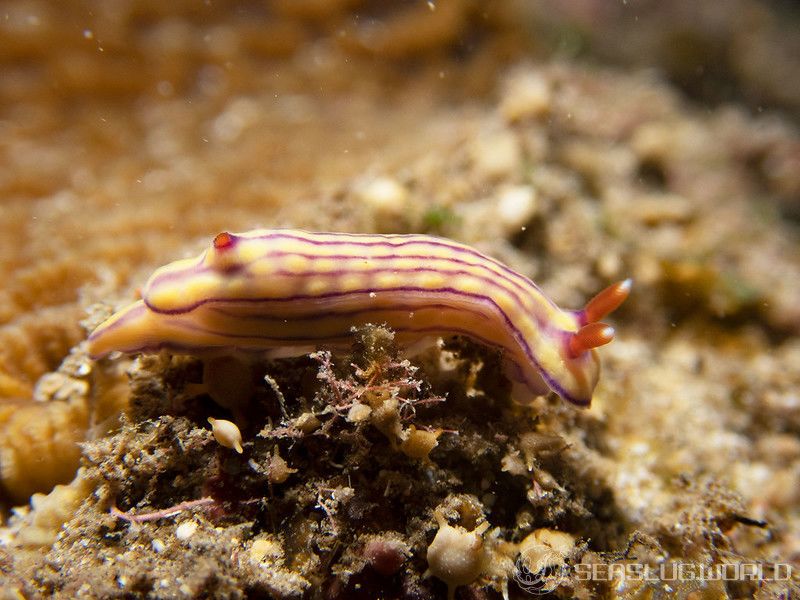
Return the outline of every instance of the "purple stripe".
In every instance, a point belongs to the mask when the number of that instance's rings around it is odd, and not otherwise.
[[[407,237],[415,237],[415,239],[397,244],[387,244],[390,248],[407,246],[417,244],[447,248],[455,253],[475,257],[482,261],[487,261],[496,266],[508,276],[510,280],[523,283],[531,286],[541,294],[548,303],[555,305],[545,297],[542,291],[533,281],[517,272],[499,261],[467,246],[454,244],[443,239],[436,239],[428,240],[410,235]],[[316,241],[298,236],[294,237],[288,234],[274,234],[275,237],[282,236],[292,239],[305,240],[314,245],[339,245],[352,244],[352,242],[326,241]],[[387,246],[386,242],[359,242],[355,245],[372,247],[373,246]],[[437,257],[455,261],[458,259],[449,259],[445,257]],[[359,235],[357,234],[344,234],[348,235]]]
[[[586,401],[579,401],[566,392],[562,386],[548,373],[543,368],[535,358],[527,341],[505,312],[488,296],[460,291],[453,288],[441,288],[437,290],[430,290],[426,288],[404,287],[386,288],[380,291],[403,292],[420,292],[450,294],[457,296],[473,298],[478,301],[490,304],[498,311],[509,330],[523,350],[526,357],[535,367],[550,387],[563,397],[577,404]],[[335,298],[348,295],[370,293],[371,289],[348,292],[334,292],[315,296],[307,295],[299,295],[268,300],[270,302],[292,302],[300,300]],[[218,303],[241,302],[263,302],[263,299],[243,299],[233,300],[229,299],[209,298],[198,303],[188,310],[165,311],[161,314],[180,314],[188,312],[203,304],[211,302]]]
[[[459,254],[467,254],[489,262],[498,267],[509,275],[524,280],[539,289],[532,281],[511,269],[499,261],[465,245],[457,244],[442,238],[425,237],[418,234],[399,234],[395,235],[381,234],[374,234],[387,240],[400,238],[409,240],[394,245],[389,242],[343,241],[327,239],[311,239],[315,236],[362,238],[375,237],[369,234],[335,233],[336,234],[324,233],[305,232],[309,237],[291,234],[284,230],[276,230],[271,233],[253,238],[243,238],[247,239],[273,239],[277,238],[304,241],[316,246],[355,245],[369,247],[382,246],[392,248],[407,246],[417,244],[447,248]]]
[[[518,343],[523,347],[526,355],[536,366],[541,371],[541,367],[534,358],[527,342],[508,316],[491,297],[479,294],[464,292],[450,287],[431,290],[426,288],[408,287],[401,287],[387,288],[380,291],[391,292],[423,292],[431,294],[450,294],[454,296],[471,298],[476,301],[492,305],[498,312]],[[269,299],[268,302],[284,303],[305,300],[321,300],[345,296],[372,293],[371,289],[346,292],[334,292],[317,295],[298,295],[279,298]],[[160,311],[150,308],[156,313],[168,315],[185,314],[207,303],[251,303],[264,302],[264,299],[250,298],[240,299],[212,298],[200,301],[188,309],[180,309],[168,311]]]
[[[370,274],[392,272],[398,272],[398,269],[387,268],[385,269],[372,269],[366,272],[361,271],[343,270],[324,272],[309,271],[301,272],[278,270],[273,273],[274,276],[289,277],[340,277],[346,274],[362,272]],[[535,313],[528,311],[521,297],[515,292],[497,284],[495,280],[475,274],[469,271],[457,270],[447,272],[450,276],[465,275],[478,279],[489,286],[498,287],[513,297],[519,309],[526,314],[532,314],[538,326],[542,328],[542,319]],[[404,273],[435,272],[442,273],[439,269],[427,267],[416,267],[416,268],[400,270]],[[367,293],[378,293],[386,290],[385,288],[369,288]],[[167,314],[167,312],[147,304],[149,308],[155,312]],[[273,300],[282,300],[278,298],[263,298],[262,301],[266,304]],[[423,288],[435,293],[439,289]],[[234,302],[240,299],[231,298],[230,301]],[[194,310],[196,306],[187,310]],[[251,300],[246,298],[240,300]],[[171,309],[180,311],[181,309]]]
[[[374,268],[365,270],[351,269],[343,269],[335,271],[318,272],[310,271],[303,272],[280,270],[274,272],[275,275],[288,276],[297,276],[324,275],[339,276],[350,273],[400,272],[415,272],[420,271],[443,272],[450,274],[468,274],[493,283],[498,277],[526,295],[530,295],[531,291],[518,282],[494,271],[484,265],[465,261],[449,257],[432,257],[428,255],[409,255],[403,256],[383,255],[369,257],[369,259],[386,260],[407,259],[425,261],[441,261],[471,267],[482,270],[490,274],[491,278],[483,277],[466,270],[446,271],[430,267],[410,268]],[[278,251],[270,251],[243,265],[244,273],[255,262],[273,258],[282,258],[288,256],[299,256],[314,261],[322,258],[336,260],[349,260],[353,261],[364,260],[360,257],[346,254],[321,256],[313,254]],[[179,279],[189,274],[194,275],[215,270],[214,266],[205,266],[201,264],[202,260],[194,267],[180,272],[170,272],[158,277],[151,286]],[[531,284],[541,295],[541,291],[529,280],[525,282]],[[511,290],[503,288],[510,293],[515,293]],[[518,301],[522,304],[521,300],[517,297]],[[237,273],[242,271],[237,268]]]
[[[339,335],[335,335],[322,338],[318,335],[302,336],[275,336],[252,334],[224,333],[189,321],[182,319],[172,324],[192,333],[200,333],[225,338],[252,340],[259,340],[276,347],[285,346],[291,346],[298,342],[303,343],[312,342],[319,347],[328,344],[338,344],[351,342],[353,338],[349,330],[343,332]],[[485,345],[505,352],[512,356],[514,355],[513,349],[507,347],[503,344],[493,341],[465,328],[443,326],[439,327],[399,327],[388,324],[395,333],[412,333],[417,334],[434,333],[438,335],[462,335],[478,341]],[[193,349],[209,347],[203,344],[202,346],[179,346],[187,349]],[[217,348],[227,347],[240,348],[234,344],[220,344]],[[158,347],[178,347],[178,345],[168,344],[158,344]],[[139,349],[152,348],[152,346],[145,346]],[[512,360],[519,368],[518,363]]]
[[[343,311],[338,311],[321,317],[317,314],[309,314],[301,316],[275,316],[266,314],[238,315],[224,309],[211,306],[210,310],[227,317],[246,319],[254,319],[260,321],[269,321],[294,322],[309,320],[319,320],[329,317],[346,317],[366,313],[383,311],[388,312],[415,312],[423,310],[434,309],[465,310],[485,320],[489,320],[489,317],[484,314],[474,310],[465,309],[442,303],[433,303],[422,306],[407,304],[394,304],[390,307],[383,307],[379,306]]]
[[[103,326],[102,322],[88,337],[88,341],[93,341],[102,335],[106,332],[111,331],[127,323],[132,317],[139,316],[143,311],[147,311],[148,307],[144,304],[137,307],[136,309],[129,312],[123,317],[118,319],[109,325]]]
[[[436,290],[431,290],[426,288],[404,287],[387,288],[380,291],[391,292],[423,292],[431,294],[449,294],[457,296],[470,298],[480,303],[489,304],[495,308],[501,316],[507,327],[517,341],[523,348],[529,359],[541,370],[538,364],[533,357],[527,342],[508,316],[492,298],[480,294],[465,292],[451,288],[440,288]],[[268,299],[268,302],[282,303],[287,302],[295,302],[299,300],[321,300],[359,294],[369,294],[373,290],[368,289],[345,292],[334,292],[312,296],[313,295],[297,295],[280,298]],[[264,302],[264,300],[252,298],[242,299],[208,298],[197,303],[191,308],[187,310],[160,311],[152,309],[156,313],[168,315],[185,314],[207,303],[218,303],[222,304],[237,303],[249,303]]]
[[[579,406],[588,406],[591,399],[579,399],[569,394],[532,356],[526,343],[522,345],[526,356],[536,368],[543,379],[558,395]],[[123,325],[146,310],[146,306],[141,306],[136,310],[131,312],[104,329],[97,329],[89,336],[89,340],[97,339],[105,333]],[[184,350],[188,352],[192,350],[197,350],[198,346],[188,346],[170,343],[146,345],[126,351],[135,352],[171,348],[179,351]],[[504,348],[504,346],[489,341],[473,332],[458,330],[461,334],[479,341],[490,346]],[[437,329],[437,331],[456,331],[457,327],[452,329]],[[509,324],[507,316],[495,305]],[[512,331],[518,334],[517,328],[511,327]],[[215,308],[212,310],[223,312],[220,308]],[[185,323],[179,323],[185,327],[189,325]],[[336,313],[340,316],[347,313]],[[432,306],[440,306],[438,303]],[[475,310],[475,314],[481,314]],[[440,305],[446,307],[449,305]]]
[[[236,333],[238,334],[225,333],[183,320],[176,324],[187,331],[202,333],[225,338],[262,340],[270,343],[274,343],[275,347],[286,346],[291,346],[296,342],[314,342],[318,345],[333,344],[341,342],[352,342],[352,333],[348,330],[338,335],[322,338],[318,335],[300,336],[283,336],[279,337],[266,335]],[[490,340],[466,329],[455,327],[395,327],[388,323],[391,329],[397,333],[436,333],[440,335],[463,335],[475,339],[483,344],[509,352],[513,351],[504,345]],[[229,345],[233,347],[238,347],[234,344]]]
[[[267,297],[247,298],[213,298],[200,300],[183,308],[167,309],[162,309],[151,304],[146,297],[143,299],[148,308],[154,312],[161,314],[183,314],[191,311],[208,302],[258,302],[266,304],[273,302],[282,302],[288,300],[311,299],[323,299],[339,295],[373,293],[405,289],[403,288],[365,288],[348,292],[332,292],[327,294],[292,296],[285,298],[271,298]],[[301,272],[282,270],[276,270],[272,275],[283,277],[310,277],[314,276],[335,277],[340,277],[346,274],[359,273],[372,274],[390,272],[413,273],[425,272],[444,273],[440,269],[428,267],[418,267],[410,269],[371,269],[367,271],[343,270],[323,272],[309,271]],[[538,326],[542,328],[542,320],[540,316],[526,307],[522,298],[516,292],[498,284],[496,280],[463,270],[445,271],[449,276],[464,275],[476,278],[490,286],[499,288],[511,296],[522,313],[532,315]],[[410,288],[419,291],[426,291],[434,293],[444,290],[451,290],[455,288]]]
[[[388,242],[360,242],[333,240],[328,239],[322,240],[291,234],[281,230],[260,236],[238,238],[263,240],[270,239],[287,239],[304,242],[317,246],[340,246],[344,245],[368,247],[374,247],[378,246],[390,249],[418,244],[446,248],[457,254],[468,255],[493,264],[506,274],[509,282],[526,292],[524,285],[532,286],[546,302],[555,308],[559,308],[546,297],[542,291],[533,281],[510,268],[499,261],[464,245],[458,245],[440,238],[422,239],[418,234],[394,235],[387,235],[379,236],[387,239],[406,238],[415,238],[395,245]],[[425,255],[412,255],[407,258],[418,258],[422,260],[443,260],[482,268],[490,271],[493,275],[503,276],[478,263],[471,263],[448,257],[433,257]],[[321,258],[317,255],[288,252],[268,253],[256,260],[273,255],[298,255],[313,259]],[[318,234],[305,232],[309,235],[365,238],[370,236],[363,234],[348,234],[344,233],[328,234]],[[158,279],[170,280],[179,277],[183,272],[166,274]],[[333,255],[329,258],[359,258],[351,255]],[[405,257],[388,255],[370,258],[403,258]],[[202,254],[198,261],[198,267],[202,258]]]
[[[326,342],[334,345],[338,339],[345,343],[353,338],[348,332],[340,337],[327,338],[322,342],[317,336],[299,337],[283,337],[279,338],[263,336],[240,334],[222,334],[181,320],[179,325],[190,331],[198,331],[217,336],[250,339],[273,340],[279,345],[289,345],[294,342],[314,342],[324,346]],[[391,327],[395,332],[451,334],[462,335],[478,341],[483,344],[509,353],[509,358],[518,368],[524,372],[517,361],[511,358],[515,354],[503,345],[489,340],[473,332],[460,328],[441,328],[437,327],[415,328],[401,328]],[[580,399],[569,394],[549,373],[542,369],[540,365],[536,360],[531,360],[539,374],[551,389],[563,398],[579,406],[588,406],[591,399]],[[143,352],[163,349],[182,350],[188,353],[203,347],[165,342],[153,345],[146,345],[127,351],[131,352]],[[231,347],[246,351],[252,351],[248,348],[240,348],[234,345],[222,345],[214,347],[220,348]],[[252,349],[254,353],[260,349]]]
[[[366,270],[354,269],[343,269],[332,271],[306,271],[302,272],[282,270],[277,270],[269,275],[288,277],[309,277],[313,276],[340,277],[347,274],[369,274],[389,272],[401,273],[428,272],[442,273],[449,276],[460,275],[467,275],[478,279],[491,285],[496,286],[513,296],[520,309],[524,312],[533,314],[540,327],[543,321],[540,316],[526,306],[522,297],[513,290],[498,284],[497,277],[519,289],[525,296],[530,297],[531,290],[526,290],[518,283],[508,279],[482,265],[478,265],[450,258],[434,258],[437,260],[474,267],[478,267],[491,273],[493,278],[485,277],[468,270],[443,271],[437,268],[427,267],[421,267],[400,269],[394,268],[374,268]],[[158,285],[166,281],[175,280],[190,273],[194,275],[214,269],[211,267],[203,267],[199,266],[195,269],[174,273],[169,273],[157,279],[153,284]],[[263,260],[268,257],[301,256],[312,259],[320,258],[314,255],[294,253],[278,252],[265,254],[252,262]],[[325,258],[338,259],[359,260],[351,255],[332,255]],[[168,314],[165,310],[148,303],[148,307],[153,311]],[[431,257],[420,255],[404,257],[425,260]],[[195,305],[185,309],[169,309],[173,311],[190,311],[198,306]],[[394,259],[398,257],[387,256],[378,258]],[[375,288],[370,291],[380,291],[380,288]],[[271,298],[264,298],[268,302]]]
[[[357,261],[366,258],[380,260],[400,260],[407,259],[425,261],[441,261],[475,268],[485,271],[495,278],[500,278],[512,285],[521,292],[529,294],[531,290],[525,288],[520,282],[489,269],[486,265],[466,261],[450,257],[440,257],[421,254],[409,255],[382,255],[366,257],[362,257],[345,254],[338,254],[321,256],[314,254],[278,251],[276,252],[268,252],[247,264],[246,267],[257,261],[269,258],[279,258],[287,256],[299,256],[313,261],[322,259],[345,260]],[[392,270],[406,272],[416,270],[416,269],[401,268]],[[213,267],[201,267],[201,271],[213,270]],[[388,269],[370,269],[363,272],[373,272],[379,270],[390,270]],[[523,280],[535,288],[541,293],[530,280]],[[435,271],[438,269],[428,268],[427,270]],[[464,271],[456,271],[456,273],[464,273]],[[352,272],[350,269],[343,272]]]

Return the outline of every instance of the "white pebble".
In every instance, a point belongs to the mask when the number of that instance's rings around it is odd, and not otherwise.
[[[518,167],[522,158],[520,146],[516,137],[511,131],[498,131],[477,137],[471,149],[471,155],[476,169],[491,178],[501,178],[510,176]]]
[[[535,213],[537,208],[535,191],[531,186],[523,185],[518,186],[508,186],[502,191],[498,200],[497,209],[497,215],[504,225],[511,229],[515,229],[528,223]]]
[[[381,214],[388,215],[399,216],[403,214],[406,208],[408,193],[406,189],[397,181],[388,177],[379,177],[369,181],[361,186],[358,192],[358,197],[368,206]]]
[[[187,540],[195,533],[198,528],[198,524],[194,521],[189,520],[177,526],[175,534],[178,540],[183,541]]]
[[[508,83],[506,93],[500,104],[500,111],[505,118],[510,121],[515,121],[530,117],[534,118],[547,114],[550,110],[552,102],[552,92],[549,82],[542,76],[536,73],[526,73],[512,79]]]

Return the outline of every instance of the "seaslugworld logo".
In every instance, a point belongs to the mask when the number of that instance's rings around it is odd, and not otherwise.
[[[654,565],[633,562],[613,563],[592,564],[580,563],[573,566],[570,570],[576,579],[586,581],[634,581],[657,582],[686,581],[755,581],[774,582],[789,581],[793,574],[792,565],[784,563],[720,563],[708,565],[680,562],[666,562]]]
[[[564,556],[550,549],[544,552],[540,549],[534,555],[521,553],[516,562],[514,578],[520,588],[533,595],[545,595],[568,581],[605,581],[620,584],[631,582],[651,583],[732,581],[773,583],[788,582],[794,577],[793,566],[786,563],[760,563],[754,562],[722,563],[706,565],[688,562],[665,562],[653,565],[628,560],[620,562],[567,564]]]
[[[533,595],[543,595],[552,592],[571,577],[571,571],[562,554],[553,549],[539,547],[534,550],[523,552],[519,555],[515,564],[514,578],[520,588]]]

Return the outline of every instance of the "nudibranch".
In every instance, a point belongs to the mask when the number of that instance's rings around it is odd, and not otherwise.
[[[318,347],[345,349],[352,343],[352,327],[372,323],[391,326],[401,347],[410,347],[432,338],[462,335],[501,351],[508,377],[530,397],[552,391],[578,406],[588,406],[599,376],[599,360],[595,348],[613,340],[614,329],[598,321],[625,301],[632,285],[629,279],[609,286],[579,310],[561,310],[529,279],[471,247],[445,239],[422,235],[374,235],[335,233],[314,233],[296,230],[257,230],[245,233],[220,233],[199,257],[177,261],[157,269],[145,285],[141,299],[104,321],[89,337],[89,353],[97,359],[117,350],[126,353],[169,351],[198,355],[255,352],[266,358],[299,355]]]

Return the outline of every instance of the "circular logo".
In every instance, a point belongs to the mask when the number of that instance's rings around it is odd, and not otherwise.
[[[533,595],[544,595],[553,591],[569,579],[570,569],[561,553],[547,547],[540,546],[521,553],[517,559],[515,565],[514,579],[523,590]]]

